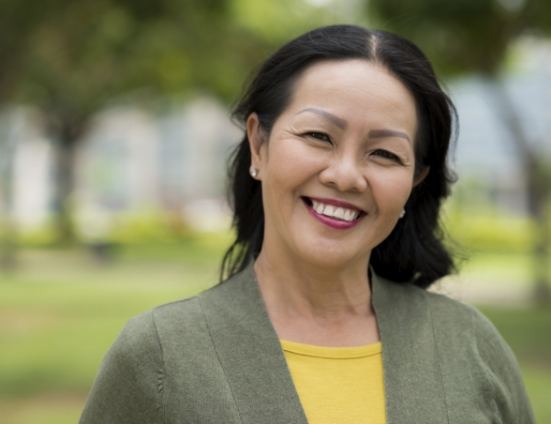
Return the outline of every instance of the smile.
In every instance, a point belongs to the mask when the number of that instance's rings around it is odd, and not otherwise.
[[[333,228],[342,229],[350,228],[356,225],[365,212],[345,202],[331,199],[317,199],[306,197],[302,198],[310,213],[319,221]]]
[[[317,213],[325,216],[334,218],[348,222],[354,221],[359,215],[360,211],[341,207],[335,206],[312,200],[312,207]]]

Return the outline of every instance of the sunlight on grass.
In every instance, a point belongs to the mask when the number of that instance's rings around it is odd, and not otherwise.
[[[46,269],[39,277],[32,268],[2,281],[0,287],[0,343],[4,346],[0,354],[0,393],[11,395],[38,393],[48,390],[63,391],[86,391],[94,376],[100,360],[105,352],[128,319],[137,314],[160,304],[191,296],[214,282],[213,273],[208,269],[176,264],[161,266],[153,264],[149,268],[142,261],[140,269],[125,273],[125,265],[107,268],[95,273],[89,269],[90,264],[77,267],[73,276],[65,267],[63,277],[59,282]],[[162,268],[165,272],[159,273],[157,268]]]
[[[15,274],[0,276],[0,409],[1,423],[8,424],[54,423],[59,424],[76,423],[86,395],[104,354],[128,319],[157,305],[192,295],[215,283],[218,276],[218,262],[225,244],[214,238],[208,242],[196,242],[186,245],[141,246],[119,251],[113,261],[103,263],[93,260],[85,251],[23,251],[20,260],[20,268]],[[525,308],[507,309],[493,306],[482,309],[493,321],[518,355],[539,422],[551,422],[551,411],[547,400],[551,381],[551,340],[547,335],[551,326],[551,311]],[[518,280],[517,284],[526,284],[524,266],[527,258],[520,256],[492,255],[475,258],[463,272],[477,278],[476,283],[499,287],[499,279],[507,277]]]
[[[2,416],[2,422],[6,424],[75,424],[78,420],[85,398],[84,396],[66,395],[52,394],[54,395],[39,395],[28,398],[13,399],[9,402],[2,402],[0,399],[0,409]]]
[[[536,423],[551,423],[551,402],[549,401],[551,390],[551,364],[544,368],[534,367],[524,363],[523,369],[523,373],[528,394],[534,408]]]
[[[466,279],[471,279],[481,284],[492,285],[506,285],[524,286],[531,277],[531,259],[528,254],[494,253],[475,253],[466,259],[460,266],[460,273]],[[549,272],[551,272],[551,262],[549,265]]]

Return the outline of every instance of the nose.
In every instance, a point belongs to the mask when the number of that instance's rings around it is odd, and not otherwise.
[[[319,175],[320,180],[323,184],[331,186],[343,192],[363,192],[367,189],[368,185],[365,173],[361,166],[354,157],[345,157],[344,155],[339,157],[333,157],[326,167]]]

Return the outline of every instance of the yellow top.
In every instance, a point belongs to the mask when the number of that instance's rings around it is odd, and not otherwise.
[[[386,424],[381,342],[355,347],[328,347],[304,344],[282,340],[281,343],[290,372],[309,424]]]

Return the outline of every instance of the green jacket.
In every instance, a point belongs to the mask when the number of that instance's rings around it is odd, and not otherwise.
[[[90,394],[79,424],[306,424],[306,419],[292,381],[276,334],[269,320],[251,266],[246,271],[196,297],[161,306],[130,321],[108,353]],[[534,421],[515,358],[492,324],[471,307],[410,285],[391,282],[373,275],[373,303],[379,326],[382,344],[387,420],[388,424],[480,424],[487,423],[528,424]]]

